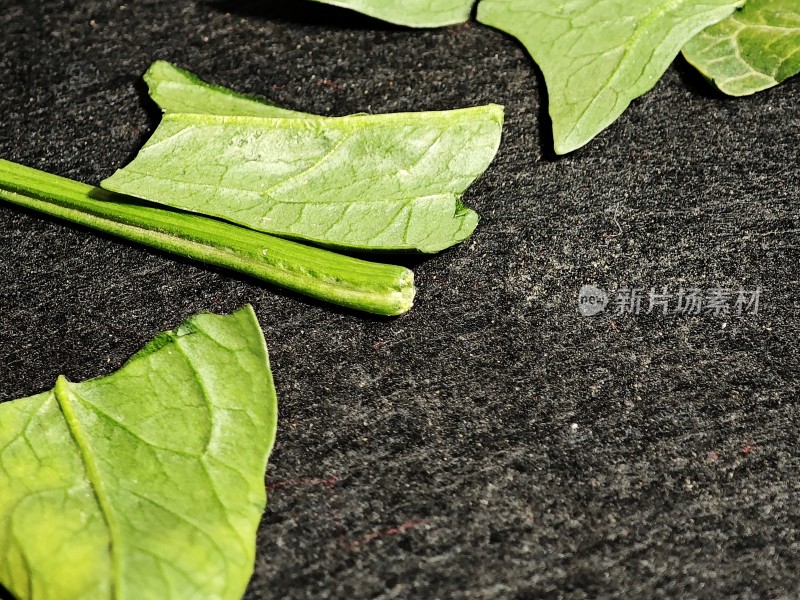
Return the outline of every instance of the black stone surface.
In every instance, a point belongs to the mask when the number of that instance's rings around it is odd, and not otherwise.
[[[168,59],[210,81],[266,96],[285,106],[326,115],[453,108],[498,101],[508,110],[504,141],[495,162],[464,198],[483,218],[471,241],[417,263],[418,300],[409,315],[392,320],[365,317],[0,204],[0,401],[48,390],[61,372],[74,381],[111,372],[156,333],[203,309],[226,313],[248,302],[255,306],[269,345],[281,406],[279,437],[267,477],[270,499],[258,537],[257,564],[246,599],[279,598],[790,598],[800,596],[800,479],[798,390],[800,285],[799,155],[800,79],[742,100],[718,96],[679,58],[652,90],[585,148],[563,158],[553,157],[542,78],[516,41],[475,23],[424,32],[396,28],[337,9],[298,2],[285,9],[268,2],[46,1],[23,3],[0,0],[0,157],[93,184],[130,160],[158,122],[139,77],[154,59]],[[763,288],[758,314],[680,316],[650,314],[584,317],[577,312],[578,289],[586,283],[606,288]]]

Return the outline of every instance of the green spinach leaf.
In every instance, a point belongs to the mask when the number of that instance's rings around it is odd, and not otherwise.
[[[683,56],[720,90],[728,95],[739,96],[747,95],[773,86],[800,72],[800,3],[796,0],[748,0],[744,8],[726,19],[705,29],[686,44],[683,49]]]
[[[520,40],[543,72],[547,87],[555,150],[559,154],[567,153],[584,145],[616,119],[632,100],[651,89],[687,41],[704,28],[730,15],[742,0],[483,0],[478,4],[478,20],[507,32]]]
[[[466,239],[476,227],[479,215],[462,205],[461,194],[489,165],[499,146],[504,112],[499,105],[487,106],[452,111],[351,116],[332,118],[272,118],[168,112],[133,162],[101,183],[104,188],[185,210],[221,218],[256,230],[333,247],[364,250],[416,250],[433,253]]]
[[[52,391],[0,404],[0,582],[20,599],[99,600],[205,598],[240,599],[253,569],[256,530],[265,505],[264,473],[275,435],[277,407],[264,339],[252,309],[248,306],[228,317],[200,314],[156,338],[114,374],[77,384],[60,377]]]
[[[323,3],[348,8],[391,23],[413,27],[436,27],[466,22],[469,18],[474,0],[315,0]]]
[[[166,61],[156,61],[149,68],[143,77],[149,88],[149,94],[164,112],[223,115],[288,118],[314,118],[315,115],[282,108],[259,96],[238,93],[224,87],[205,82],[192,73],[177,67]]]

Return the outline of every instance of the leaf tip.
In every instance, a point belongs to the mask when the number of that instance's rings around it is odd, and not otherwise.
[[[573,131],[563,136],[559,136],[554,132],[554,150],[557,155],[566,155],[586,145],[596,134],[589,136],[585,136],[577,135],[574,130]]]
[[[57,377],[54,388],[57,395],[65,393],[69,383],[69,382],[65,375],[61,374]]]
[[[192,79],[193,77],[191,73],[167,61],[159,59],[153,62],[148,68],[143,77],[150,87],[152,83],[157,83],[164,80],[175,79]]]
[[[493,103],[491,103],[486,105],[487,110],[489,110],[493,117],[501,124],[504,122],[505,112],[504,105]]]

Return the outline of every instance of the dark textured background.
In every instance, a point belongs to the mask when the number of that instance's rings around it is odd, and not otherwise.
[[[158,123],[139,77],[154,59],[167,59],[217,83],[268,96],[286,107],[326,114],[453,108],[497,101],[508,109],[504,140],[495,162],[465,197],[483,218],[472,240],[415,266],[419,292],[413,312],[394,321],[364,317],[6,206],[0,208],[0,401],[49,389],[60,372],[75,381],[111,372],[155,334],[199,310],[230,311],[247,302],[254,304],[268,341],[281,405],[279,437],[268,473],[270,502],[259,533],[257,564],[246,598],[464,598],[607,597],[792,598],[800,596],[800,479],[798,390],[800,285],[799,164],[800,78],[744,100],[719,97],[679,58],[656,86],[587,147],[561,159],[551,155],[542,78],[515,41],[475,23],[426,32],[396,28],[336,9],[298,2],[291,9],[260,2],[66,1],[19,4],[0,0],[0,157],[94,184],[128,161]],[[578,288],[586,282],[608,287],[763,286],[761,311],[745,317],[581,317],[576,310]]]

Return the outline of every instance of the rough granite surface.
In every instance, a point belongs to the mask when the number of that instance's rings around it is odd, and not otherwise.
[[[229,312],[247,302],[254,304],[268,342],[281,405],[278,441],[267,475],[269,504],[259,531],[257,561],[247,600],[289,598],[795,598],[800,597],[800,378],[800,78],[745,99],[722,98],[679,58],[652,91],[634,102],[619,120],[583,149],[560,159],[552,154],[542,77],[516,41],[475,23],[434,30],[404,30],[320,4],[255,1],[0,1],[0,157],[94,184],[130,160],[159,121],[140,78],[152,60],[167,59],[216,83],[267,96],[286,107],[328,115],[455,108],[493,102],[506,105],[507,123],[499,156],[464,199],[483,219],[470,241],[434,257],[402,259],[415,268],[419,290],[415,309],[397,320],[365,317],[5,205],[0,206],[0,401],[48,390],[61,372],[74,381],[111,372],[155,334],[202,310]],[[577,290],[586,283],[607,289],[762,288],[759,311],[740,315],[580,315]]]

